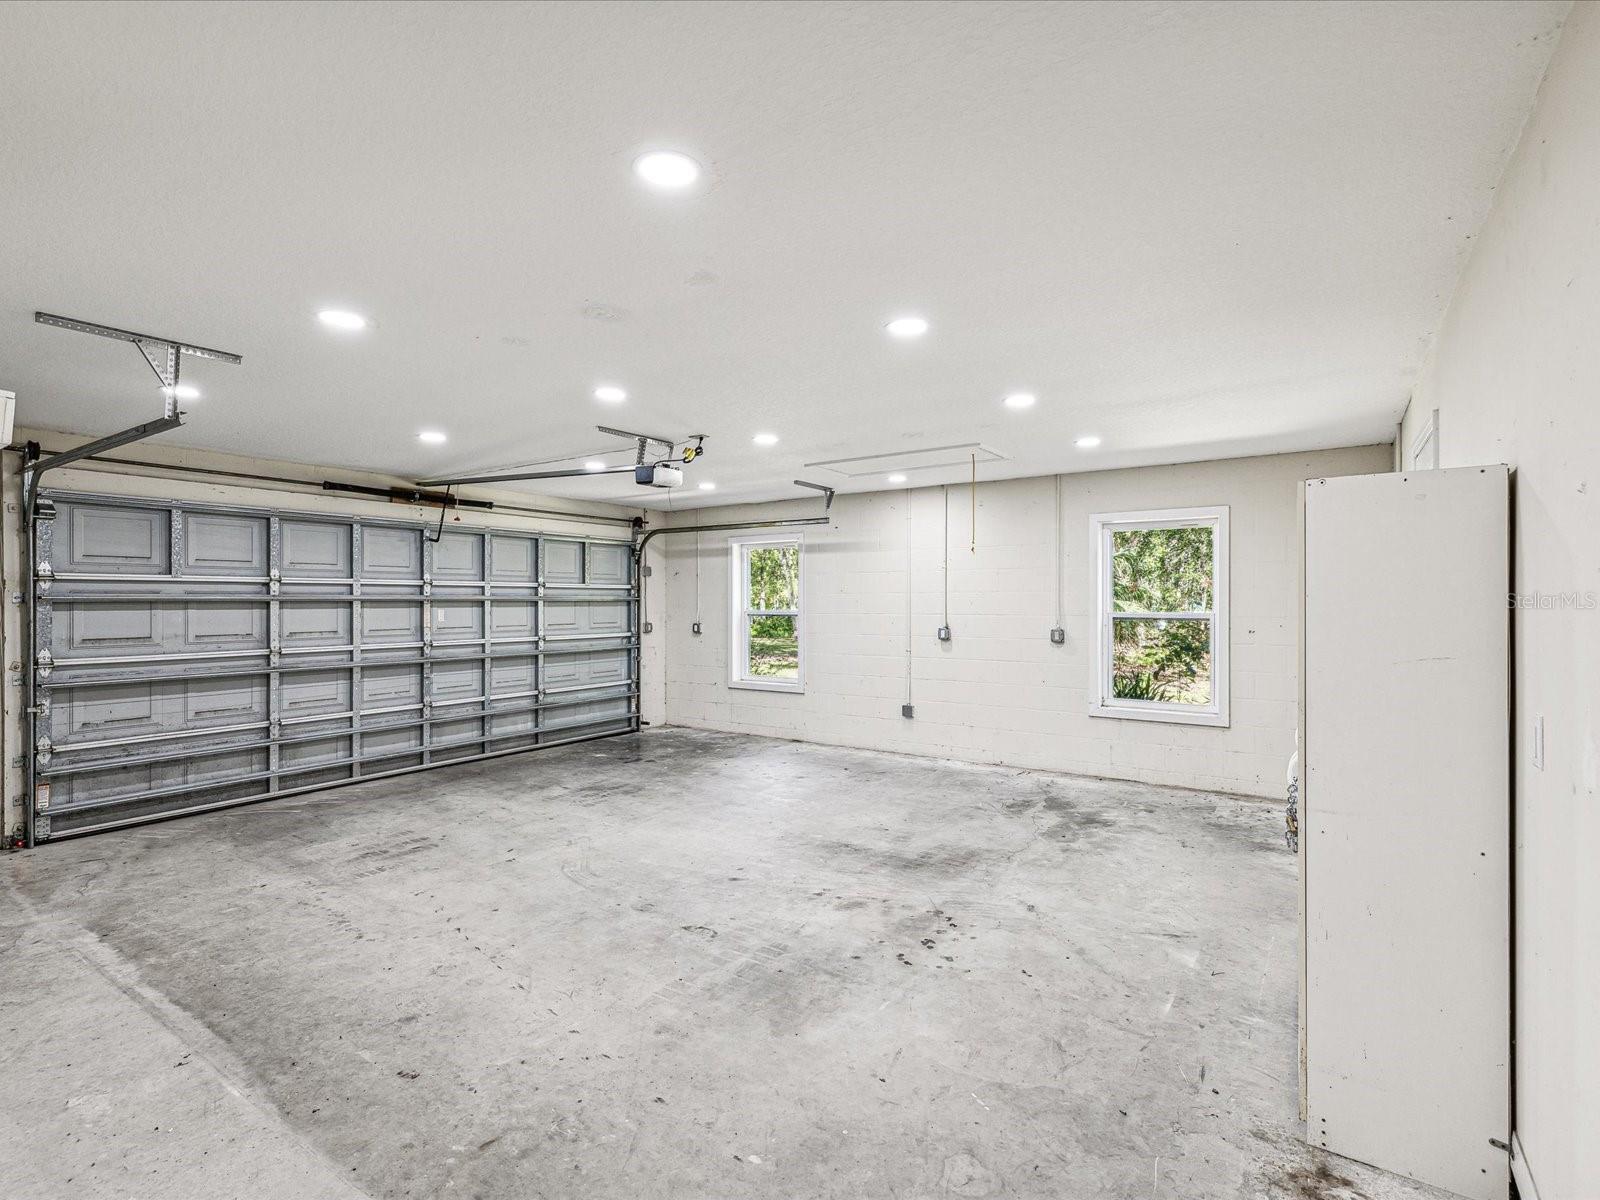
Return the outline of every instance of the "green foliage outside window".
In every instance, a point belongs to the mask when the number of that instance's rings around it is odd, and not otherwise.
[[[750,610],[797,610],[799,605],[799,548],[794,546],[752,548],[747,554],[748,602]],[[758,615],[749,617],[748,648],[748,672],[751,677],[798,678],[799,667],[798,620],[794,615]]]
[[[756,611],[793,610],[798,608],[799,573],[799,548],[794,546],[752,548],[748,555],[749,595],[749,608]]]
[[[1210,619],[1115,618],[1121,612],[1181,613],[1208,612],[1213,606],[1214,584],[1213,528],[1203,526],[1119,531],[1112,532],[1112,585],[1113,613],[1112,681],[1115,698],[1172,703],[1207,704],[1212,698],[1210,653],[1211,625]]]
[[[1197,612],[1210,610],[1213,603],[1213,528],[1207,526],[1135,530],[1120,530],[1112,532],[1112,586],[1115,611],[1170,612]]]

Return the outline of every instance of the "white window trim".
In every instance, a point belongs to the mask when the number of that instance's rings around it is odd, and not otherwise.
[[[1096,646],[1089,712],[1093,716],[1223,727],[1229,726],[1229,507],[1219,506],[1095,514],[1091,516],[1091,559],[1096,565]],[[1112,618],[1111,535],[1113,531],[1207,525],[1213,526],[1214,569],[1211,638],[1212,703],[1204,706],[1121,699],[1112,697]],[[1120,613],[1121,617],[1152,616],[1140,613]]]
[[[730,650],[728,687],[738,689],[774,692],[803,693],[806,661],[805,634],[805,594],[806,554],[802,535],[797,533],[781,536],[747,535],[730,538]],[[747,678],[743,673],[748,663],[747,577],[745,559],[746,549],[793,546],[800,552],[795,617],[798,647],[799,668],[795,680],[781,680]]]

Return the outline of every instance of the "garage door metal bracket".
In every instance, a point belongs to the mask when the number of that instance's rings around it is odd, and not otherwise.
[[[36,443],[28,443],[23,466],[23,525],[30,570],[36,585],[27,591],[26,629],[29,639],[39,638],[35,612],[37,600],[47,596],[53,576],[48,559],[38,553],[40,539],[36,535],[36,522],[54,518],[55,508],[38,496],[42,478],[48,472],[181,426],[183,415],[177,404],[182,359],[185,355],[235,364],[242,363],[242,355],[59,315],[35,311],[36,323],[134,344],[163,386],[163,416],[43,458]],[[21,844],[31,849],[39,838],[48,838],[48,820],[39,810],[40,783],[36,770],[37,758],[28,763],[22,799],[23,814]],[[49,677],[48,651],[42,651],[27,679],[28,738],[34,738],[38,730],[39,682]]]
[[[73,318],[35,311],[35,323],[133,343],[166,389],[166,417],[178,416],[176,390],[180,380],[182,356],[186,355],[234,364],[243,363],[240,355],[158,336],[140,333]]]

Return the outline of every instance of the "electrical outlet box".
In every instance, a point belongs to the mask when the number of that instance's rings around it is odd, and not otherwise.
[[[1532,764],[1534,768],[1542,771],[1545,767],[1545,720],[1541,715],[1534,718],[1532,731],[1531,748]]]
[[[951,640],[951,628],[947,625],[943,625],[938,628],[937,633],[937,639],[943,642],[947,642]]]
[[[1055,627],[1050,630],[1050,639],[1052,644],[1059,645],[1065,644],[1066,638],[1066,633],[1063,627]]]
[[[910,703],[901,705],[901,713],[903,718],[910,719],[914,718],[914,706]]]
[[[698,635],[702,634],[702,624],[698,621],[694,621],[691,627],[691,630],[694,635]]]
[[[653,623],[648,621],[643,623],[643,634],[649,634],[653,632]]]

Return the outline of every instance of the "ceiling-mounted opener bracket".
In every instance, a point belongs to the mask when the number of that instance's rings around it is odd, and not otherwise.
[[[177,389],[180,381],[182,356],[186,355],[235,364],[243,362],[240,355],[183,342],[169,338],[140,333],[49,313],[35,311],[36,323],[133,343],[157,377],[165,391],[164,418],[179,418]]]
[[[28,559],[27,571],[39,579],[48,569],[48,564],[34,561],[37,550],[31,527],[36,516],[47,516],[49,505],[38,496],[42,478],[49,471],[176,428],[183,423],[177,394],[182,356],[187,355],[236,364],[243,362],[240,355],[165,338],[36,311],[36,323],[135,344],[162,384],[164,395],[163,416],[40,459],[32,445],[23,468],[23,542]],[[47,761],[48,743],[39,752],[26,758],[23,797],[23,845],[29,848],[50,835],[50,818],[44,810],[48,802],[48,784],[39,784],[37,769]],[[26,678],[28,741],[35,739],[45,707],[38,684],[50,667],[48,663],[33,664]],[[35,629],[35,593],[31,586],[26,594],[26,629]]]
[[[829,514],[835,495],[835,489],[829,486],[797,479],[792,482],[798,486],[822,492],[825,498],[824,515]]]
[[[637,445],[636,465],[644,465],[651,445],[661,446],[670,460],[676,444],[673,440],[604,426],[597,426],[598,432],[635,441]],[[694,435],[703,439],[703,435]]]

